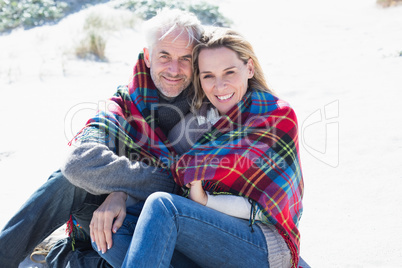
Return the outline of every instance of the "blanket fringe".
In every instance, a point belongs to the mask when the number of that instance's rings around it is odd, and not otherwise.
[[[250,215],[249,224],[250,229],[251,227],[251,232],[253,233],[254,231],[253,226],[255,223],[256,214],[257,210],[255,207],[255,201],[250,198],[248,200],[251,205]]]
[[[70,238],[72,242],[71,245],[72,243],[72,250],[75,251],[75,243],[74,226],[74,222],[72,216],[73,215],[70,215],[70,219],[68,220],[66,229],[66,233]]]

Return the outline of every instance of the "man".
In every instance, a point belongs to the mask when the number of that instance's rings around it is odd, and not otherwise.
[[[102,252],[113,247],[111,232],[115,232],[121,225],[126,215],[125,207],[115,205],[128,201],[132,205],[146,199],[148,195],[156,191],[176,192],[177,188],[171,177],[168,167],[174,156],[174,152],[168,144],[166,137],[169,131],[189,110],[189,96],[192,92],[191,78],[192,72],[192,48],[202,35],[202,27],[194,15],[176,10],[162,12],[148,22],[146,37],[148,47],[140,56],[134,71],[133,82],[126,87],[121,87],[108,104],[108,110],[99,112],[75,138],[75,147],[62,169],[53,173],[47,182],[33,194],[19,211],[6,225],[0,234],[0,263],[2,267],[18,267],[19,263],[44,239],[51,233],[70,219],[70,214],[78,222],[84,232],[92,237]],[[88,227],[95,209],[94,219]],[[89,261],[83,265],[93,266]]]

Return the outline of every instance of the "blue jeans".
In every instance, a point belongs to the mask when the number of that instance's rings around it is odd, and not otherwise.
[[[99,253],[106,261],[114,267],[121,267],[127,252],[129,248],[136,225],[144,205],[144,200],[131,207],[128,207],[126,217],[121,228],[112,236],[113,240],[113,246],[103,254],[100,251]],[[199,266],[180,252],[174,251],[171,262],[170,263],[170,267],[178,268],[182,268],[186,267],[191,268],[195,268]],[[93,249],[97,250],[96,242],[95,244],[93,241],[92,245]],[[151,266],[144,266],[147,267],[153,267]]]
[[[179,252],[201,267],[269,267],[268,260],[268,251],[265,238],[259,226],[254,226],[254,232],[250,232],[249,221],[229,216],[201,205],[183,197],[172,194],[157,192],[147,198],[135,228],[127,254],[124,260],[123,267],[169,267],[173,255],[175,251]],[[128,234],[132,231],[128,230]]]
[[[0,263],[2,268],[13,268],[18,267],[19,263],[41,242],[54,231],[68,221],[71,214],[75,217],[85,231],[89,234],[89,224],[93,213],[104,200],[106,196],[95,196],[88,193],[84,190],[73,185],[63,176],[60,169],[52,174],[47,182],[34,193],[6,225],[0,233]]]

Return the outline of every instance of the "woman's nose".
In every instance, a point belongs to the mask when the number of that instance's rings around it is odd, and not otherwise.
[[[222,90],[226,88],[226,81],[223,79],[217,78],[216,81],[216,87],[218,90]]]

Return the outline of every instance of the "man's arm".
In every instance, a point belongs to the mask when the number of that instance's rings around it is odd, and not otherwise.
[[[83,142],[71,152],[61,169],[65,177],[73,184],[95,195],[106,194],[119,191],[124,192],[133,197],[140,200],[144,200],[152,193],[157,191],[174,192],[177,188],[171,176],[161,171],[157,168],[149,166],[141,162],[135,161],[131,161],[126,157],[117,155],[106,146],[102,144],[94,142]]]
[[[71,183],[95,195],[105,194],[110,193],[108,197],[94,213],[90,226],[91,233],[90,234],[91,238],[97,245],[100,251],[104,252],[113,245],[112,236],[112,232],[116,232],[121,226],[126,214],[126,199],[137,200],[144,200],[151,194],[157,191],[174,192],[177,187],[171,176],[153,167],[149,166],[137,161],[131,161],[127,158],[123,156],[118,156],[105,145],[93,141],[91,142],[83,142],[71,152],[62,168],[62,172]]]

